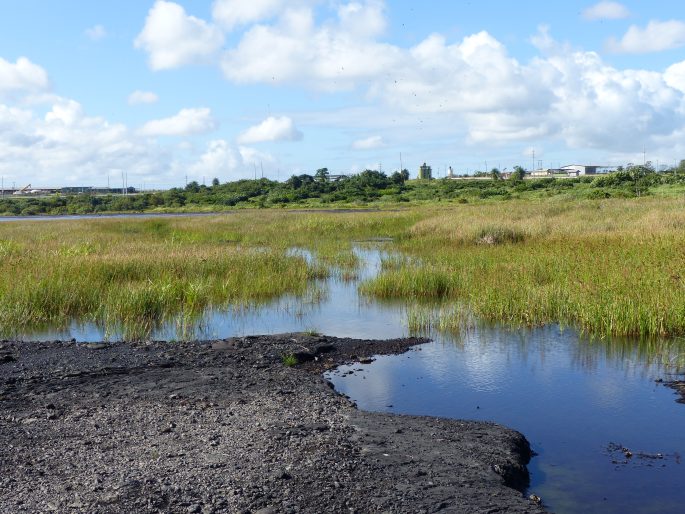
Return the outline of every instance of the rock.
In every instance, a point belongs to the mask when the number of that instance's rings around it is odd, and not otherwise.
[[[110,345],[107,343],[85,343],[83,346],[88,349],[95,350],[102,350],[107,349]],[[73,343],[76,340],[72,340]]]

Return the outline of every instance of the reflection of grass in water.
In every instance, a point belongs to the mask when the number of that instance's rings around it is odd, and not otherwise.
[[[461,335],[466,331],[475,327],[476,322],[472,314],[461,306],[446,305],[436,306],[415,305],[408,308],[406,313],[407,325],[411,335],[415,336],[419,335],[428,336],[435,332],[457,335]]]
[[[665,367],[673,371],[685,370],[685,339],[681,338],[631,338],[610,337],[599,340],[595,339],[591,344],[603,345],[608,356],[624,360],[636,358],[647,365],[654,364]]]

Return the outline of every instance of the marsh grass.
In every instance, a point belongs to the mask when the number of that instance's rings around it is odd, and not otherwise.
[[[145,220],[122,219],[45,222],[14,222],[0,225],[0,329],[4,334],[19,333],[40,326],[64,327],[73,320],[90,322],[140,338],[172,319],[190,325],[200,319],[209,308],[257,305],[287,295],[306,300],[319,280],[335,275],[354,280],[361,264],[351,242],[376,238],[392,238],[392,253],[382,260],[381,274],[359,286],[362,294],[374,299],[397,299],[412,305],[440,302],[459,306],[459,311],[408,312],[410,326],[449,329],[462,323],[459,312],[468,312],[477,318],[513,326],[555,323],[573,326],[599,336],[639,336],[644,338],[685,334],[685,200],[675,197],[570,201],[558,199],[430,205],[399,212],[347,213],[310,213],[282,211],[247,211],[222,216]],[[314,258],[288,252],[293,248],[306,249]]]
[[[553,322],[574,326],[594,335],[654,337],[681,335],[685,333],[685,204],[682,199],[641,199],[573,202],[512,202],[507,204],[459,205],[442,212],[433,212],[409,228],[407,237],[401,238],[397,247],[415,260],[385,262],[381,275],[362,284],[361,292],[372,297],[410,301],[452,301],[465,306],[479,318],[515,326],[535,326]],[[501,237],[498,244],[481,244],[482,234],[523,234],[523,237]],[[441,321],[432,319],[430,325],[439,325]]]

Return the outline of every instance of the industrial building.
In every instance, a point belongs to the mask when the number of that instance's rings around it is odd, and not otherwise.
[[[429,166],[424,162],[419,168],[418,179],[427,180],[431,180],[432,178],[432,168]]]

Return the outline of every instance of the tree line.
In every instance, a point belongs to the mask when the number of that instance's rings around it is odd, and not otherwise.
[[[469,202],[487,199],[504,200],[516,197],[565,195],[583,198],[629,197],[647,195],[657,186],[673,184],[685,184],[685,160],[680,165],[664,172],[657,172],[649,165],[627,167],[610,174],[564,179],[547,178],[524,180],[525,171],[518,166],[508,179],[503,181],[498,170],[493,170],[481,180],[409,180],[409,172],[405,169],[388,175],[376,170],[366,170],[356,175],[331,177],[328,168],[320,168],[315,173],[294,175],[283,182],[268,179],[240,180],[221,183],[216,177],[209,186],[201,185],[194,181],[181,188],[128,195],[61,194],[44,197],[7,197],[0,199],[0,215],[85,214],[116,212],[136,212],[172,210],[220,210],[240,208],[255,208],[299,206],[355,206],[412,202],[451,201]]]

